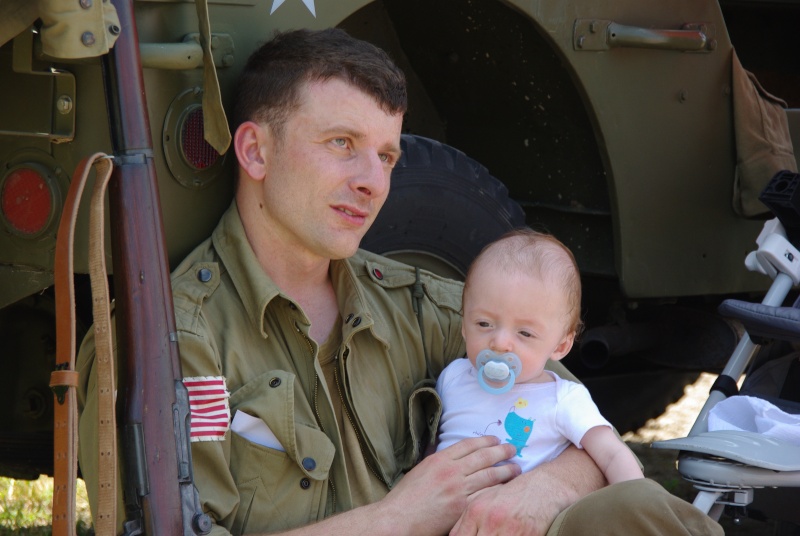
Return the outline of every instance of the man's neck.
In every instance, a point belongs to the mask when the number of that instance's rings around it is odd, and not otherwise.
[[[251,204],[246,202],[239,202],[239,209],[247,238],[261,267],[283,293],[297,303],[307,315],[311,323],[310,335],[316,342],[324,342],[328,337],[338,317],[338,304],[330,275],[330,259],[305,257],[299,253],[298,249],[288,247],[284,244],[272,242],[277,238],[263,226],[263,220]]]

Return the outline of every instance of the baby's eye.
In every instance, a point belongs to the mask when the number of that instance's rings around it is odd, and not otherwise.
[[[481,321],[477,322],[478,326],[483,327],[489,327],[490,325],[488,322],[484,321]]]
[[[519,334],[524,337],[529,338],[533,336],[531,333],[523,330],[524,331],[520,331]]]

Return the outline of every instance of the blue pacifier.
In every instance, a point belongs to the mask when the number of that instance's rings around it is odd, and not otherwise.
[[[480,386],[486,391],[492,394],[502,394],[509,391],[513,387],[516,378],[522,370],[522,364],[518,356],[512,353],[497,354],[489,349],[485,349],[478,353],[476,360],[476,366],[478,369],[478,381]],[[486,381],[493,383],[500,386],[495,388]]]

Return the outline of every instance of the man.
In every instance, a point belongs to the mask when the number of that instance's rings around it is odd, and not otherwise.
[[[230,405],[230,428],[222,435],[206,429],[196,413],[192,417],[194,476],[203,506],[215,522],[214,534],[264,533],[295,528],[297,534],[445,534],[543,534],[564,509],[605,484],[600,471],[584,453],[572,447],[552,462],[520,477],[517,464],[494,465],[515,455],[514,447],[486,437],[466,440],[416,463],[438,421],[439,407],[427,381],[466,349],[461,336],[460,284],[425,273],[419,276],[425,292],[418,302],[425,325],[419,326],[411,290],[418,277],[414,269],[357,249],[388,194],[391,170],[400,155],[400,133],[406,105],[405,77],[383,52],[336,29],[318,32],[300,31],[279,35],[250,58],[238,87],[234,147],[239,165],[236,198],[214,232],[174,271],[172,282],[184,382],[225,381],[231,396],[213,402]],[[552,530],[601,534],[594,516],[612,514],[608,526],[620,533],[707,534],[711,522],[690,505],[673,498],[651,482],[625,491],[593,494],[562,514]],[[81,351],[81,467],[90,476],[96,463],[93,445],[93,342],[90,335]],[[620,524],[620,510],[641,508],[640,525]],[[691,533],[682,517],[700,528]],[[662,511],[655,517],[646,514],[656,506]]]

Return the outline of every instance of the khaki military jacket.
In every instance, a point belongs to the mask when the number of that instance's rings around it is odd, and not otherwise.
[[[224,216],[211,238],[199,247],[173,272],[173,291],[184,377],[224,377],[228,385],[231,417],[242,411],[265,422],[284,450],[258,445],[229,430],[222,441],[199,441],[192,444],[195,481],[204,507],[220,525],[234,533],[273,531],[298,526],[350,507],[350,488],[341,453],[341,441],[329,397],[342,397],[359,433],[367,463],[390,488],[418,460],[424,431],[439,418],[433,403],[428,413],[421,399],[413,417],[409,412],[410,399],[430,372],[437,374],[449,360],[463,354],[464,346],[460,330],[461,285],[426,273],[423,279],[424,296],[421,302],[426,333],[422,334],[411,302],[415,270],[361,250],[351,259],[331,263],[331,274],[342,320],[342,342],[337,355],[341,393],[329,393],[317,357],[317,344],[309,337],[309,322],[304,312],[266,277],[247,241],[235,205]]]

